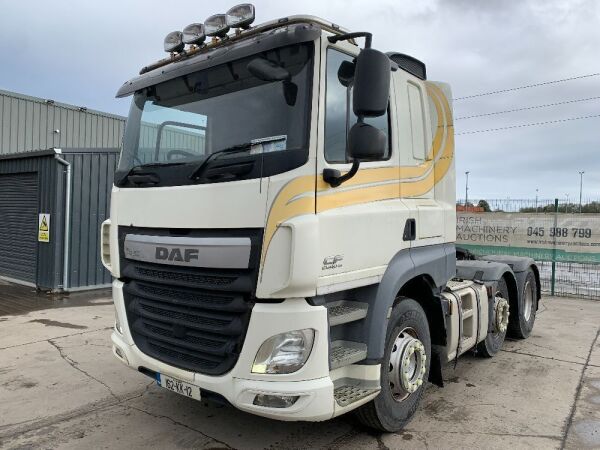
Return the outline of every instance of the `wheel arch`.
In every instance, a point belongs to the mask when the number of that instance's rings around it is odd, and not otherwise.
[[[520,310],[520,296],[516,277],[512,271],[508,270],[501,275],[501,277],[506,283],[509,294],[509,305],[511,313],[509,319],[518,318],[518,311]],[[517,313],[513,313],[516,311]]]
[[[440,299],[435,294],[440,290],[436,287],[432,277],[428,274],[420,274],[411,279],[404,284],[398,293],[397,298],[394,303],[394,305],[406,297],[411,298],[417,302],[423,309],[426,315],[430,331],[431,341],[432,345],[437,345],[446,346],[446,332],[444,312]]]
[[[445,325],[442,307],[440,302],[435,302],[436,297],[448,280],[455,276],[456,270],[456,257],[454,244],[439,244],[430,246],[402,250],[396,254],[389,264],[375,292],[375,298],[371,305],[367,319],[368,351],[367,360],[376,363],[380,362],[384,355],[387,326],[390,312],[399,296],[411,297],[421,305],[425,311],[430,325],[430,332],[435,334],[435,340],[432,333],[432,343],[445,342]],[[443,331],[438,330],[443,327]],[[437,326],[441,323],[442,327]]]

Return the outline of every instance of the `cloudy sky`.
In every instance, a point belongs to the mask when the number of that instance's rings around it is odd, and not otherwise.
[[[427,63],[429,79],[449,81],[456,98],[550,81],[599,73],[600,2],[593,0],[480,0],[428,0],[412,1],[390,0],[308,0],[292,2],[271,0],[256,0],[257,22],[293,14],[309,14],[321,16],[353,30],[373,31],[375,48],[411,54]],[[127,114],[129,99],[114,99],[117,88],[147,63],[162,57],[162,40],[166,33],[225,10],[234,4],[217,1],[180,0],[24,1],[0,0],[0,88],[123,115]],[[464,197],[464,171],[470,171],[470,198],[533,198],[538,188],[540,198],[579,197],[579,171],[584,169],[584,197],[600,199],[600,117],[544,125],[458,135],[456,140],[458,196]],[[461,133],[588,116],[600,114],[600,98],[571,102],[600,96],[600,75],[455,101],[456,132]],[[570,103],[515,112],[462,119],[458,118],[565,102]]]

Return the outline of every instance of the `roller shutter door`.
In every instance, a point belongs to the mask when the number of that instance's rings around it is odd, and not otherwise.
[[[36,173],[25,173],[21,174],[0,175],[0,275],[36,284],[37,257],[37,232],[38,210],[38,185]]]

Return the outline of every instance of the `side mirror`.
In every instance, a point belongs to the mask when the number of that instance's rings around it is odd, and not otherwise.
[[[356,58],[353,91],[353,109],[355,114],[359,117],[378,117],[384,115],[388,109],[391,69],[391,63],[389,57],[383,53],[372,48],[364,48]]]
[[[384,155],[386,146],[387,136],[383,131],[368,124],[360,122],[351,127],[348,137],[348,154],[354,159],[360,161],[366,161],[382,159]]]

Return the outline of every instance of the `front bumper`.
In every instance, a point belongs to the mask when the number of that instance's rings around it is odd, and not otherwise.
[[[249,326],[240,356],[234,368],[229,372],[220,376],[210,376],[181,369],[166,364],[141,352],[134,343],[130,333],[124,308],[122,289],[123,284],[118,280],[113,283],[113,296],[123,335],[115,330],[112,335],[113,352],[120,361],[137,370],[141,367],[180,379],[198,386],[203,390],[210,391],[221,395],[235,407],[254,414],[280,420],[303,420],[314,421],[327,420],[335,415],[334,385],[329,373],[328,325],[326,308],[311,306],[303,299],[289,299],[277,304],[256,304],[253,308]],[[251,367],[260,345],[268,338],[279,333],[304,328],[315,328],[315,339],[312,351],[305,365],[295,373],[278,375],[251,373]],[[256,394],[285,395],[299,396],[298,400],[289,408],[273,408],[253,405]]]

